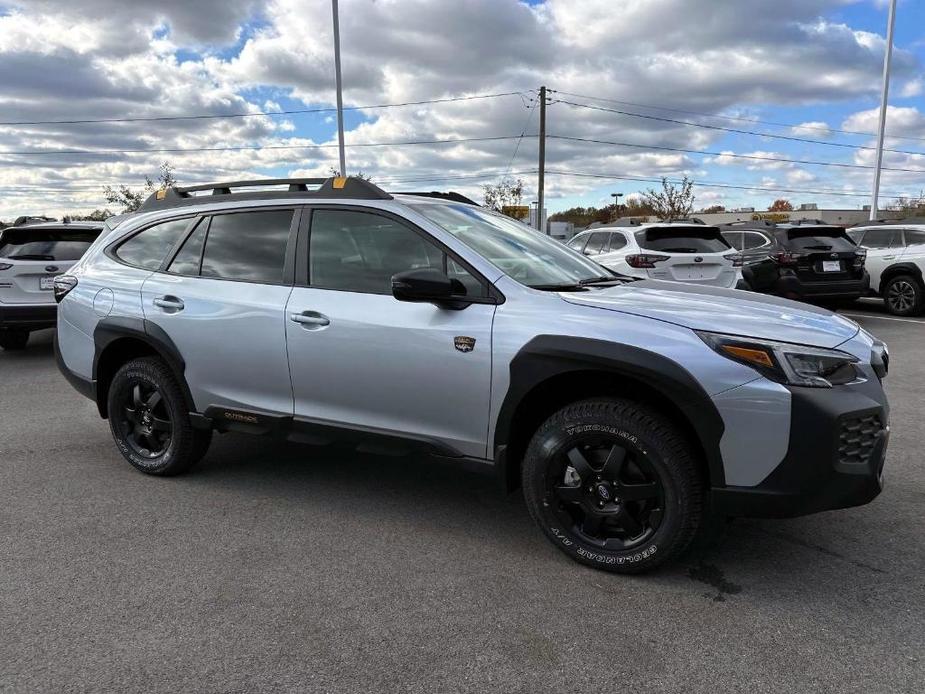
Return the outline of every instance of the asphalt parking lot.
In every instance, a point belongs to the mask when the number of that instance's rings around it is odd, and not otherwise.
[[[742,691],[925,692],[925,429],[922,418],[925,387],[925,319],[893,319],[871,304],[846,312],[891,346],[892,436],[883,494],[869,506],[786,521],[738,521],[722,541],[652,575],[628,578],[594,571],[567,560],[534,528],[519,495],[504,497],[486,477],[406,459],[370,457],[230,435],[217,437],[205,461],[187,476],[170,479],[147,478],[122,461],[93,405],[72,390],[54,368],[50,331],[35,335],[28,351],[0,356],[0,691],[415,691]]]

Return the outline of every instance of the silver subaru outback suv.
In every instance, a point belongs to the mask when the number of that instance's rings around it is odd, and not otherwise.
[[[343,441],[441,459],[493,472],[509,491],[521,486],[529,511],[553,545],[581,563],[618,572],[643,572],[682,552],[710,516],[791,516],[867,503],[879,494],[888,435],[888,405],[881,383],[888,369],[887,347],[849,320],[816,307],[740,291],[651,280],[627,283],[574,250],[454,193],[390,194],[361,179],[332,178],[227,183],[163,190],[103,234],[75,267],[54,283],[59,306],[56,348],[59,368],[74,387],[95,402],[125,460],[143,472],[163,476],[185,471],[207,452],[213,432],[235,431],[312,442]]]

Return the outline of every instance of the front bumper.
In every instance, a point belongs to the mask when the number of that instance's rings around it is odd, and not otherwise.
[[[860,298],[868,294],[870,283],[869,273],[865,270],[863,275],[860,279],[840,280],[826,280],[814,282],[805,281],[793,274],[782,274],[774,283],[770,291],[776,295],[799,300],[812,299],[826,299],[849,300]]]
[[[10,328],[36,330],[52,327],[56,324],[57,304],[27,304],[21,305],[0,303],[0,328]]]
[[[753,517],[792,517],[828,510],[863,505],[873,500],[882,491],[883,469],[889,434],[889,408],[880,381],[875,376],[862,383],[825,389],[790,387],[792,408],[789,447],[784,460],[759,484],[753,487],[727,486],[710,490],[713,508],[719,515]]]

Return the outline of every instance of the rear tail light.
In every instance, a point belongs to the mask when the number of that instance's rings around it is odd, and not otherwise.
[[[771,258],[781,265],[797,265],[801,259],[805,258],[805,254],[795,253],[784,251],[770,255]]]
[[[67,294],[77,286],[78,282],[77,278],[69,275],[62,275],[55,278],[53,285],[53,293],[56,302],[60,303]]]
[[[632,254],[626,256],[626,262],[633,268],[640,269],[651,268],[655,268],[655,263],[665,261],[670,259],[670,256],[654,254]]]
[[[853,267],[856,269],[862,269],[865,264],[867,255],[866,251],[857,251],[855,257],[853,261]]]
[[[723,257],[728,260],[732,261],[733,267],[742,267],[744,263],[744,256],[741,254],[728,254]]]
[[[0,263],[0,271],[4,271],[9,269],[13,267],[13,265],[9,263]]]

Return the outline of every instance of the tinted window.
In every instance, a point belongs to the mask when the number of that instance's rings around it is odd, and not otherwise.
[[[627,241],[625,237],[622,233],[618,232],[612,232],[610,240],[610,250],[613,251],[618,250],[623,248],[627,245]]]
[[[167,271],[183,275],[199,275],[203,248],[207,230],[209,225],[209,221],[207,217],[198,223],[196,228],[187,239],[169,266]]]
[[[861,245],[862,243],[862,238],[864,234],[864,229],[851,229],[846,232],[847,234],[856,244]]]
[[[581,251],[584,245],[587,240],[587,235],[580,235],[575,237],[567,244],[569,247],[579,251]]]
[[[371,213],[337,210],[315,210],[312,214],[312,222],[309,249],[310,282],[313,286],[354,292],[391,294],[391,276],[404,271],[425,268],[437,269],[462,282],[470,296],[483,296],[483,285],[460,265],[450,259],[435,245],[405,225],[385,217]]]
[[[637,240],[641,248],[671,253],[712,253],[730,250],[730,246],[717,228],[706,226],[692,226],[690,227],[651,227],[637,232]]]
[[[836,251],[840,252],[856,250],[856,245],[841,227],[811,227],[809,228],[794,228],[786,231],[787,245],[790,250],[811,252],[818,251]]]
[[[25,260],[54,261],[77,261],[99,235],[100,231],[90,231],[35,229],[14,229],[0,233],[0,258],[9,258]]]
[[[148,228],[133,236],[119,246],[115,252],[116,256],[127,263],[152,270],[158,269],[169,252],[175,245],[189,225],[190,219],[183,219],[161,223]]]
[[[918,229],[905,229],[905,242],[907,246],[918,245],[925,244],[925,231]]]
[[[282,283],[286,250],[289,239],[293,212],[289,210],[273,210],[268,211],[237,213],[212,217],[206,240],[201,269],[201,276],[266,283]]]
[[[588,243],[584,250],[586,255],[598,254],[601,253],[606,246],[609,234],[604,232],[595,232],[590,235]]]
[[[764,235],[756,232],[743,232],[743,249],[749,249],[758,248],[769,244],[769,240]]]
[[[743,232],[737,231],[725,231],[721,233],[723,237],[735,250],[743,250]]]
[[[863,240],[863,245],[868,248],[883,249],[896,248],[902,246],[901,230],[894,227],[892,228],[879,228],[866,230]]]

